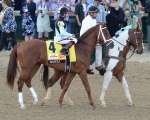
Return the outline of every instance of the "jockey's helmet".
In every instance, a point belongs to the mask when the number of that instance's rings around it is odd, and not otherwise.
[[[91,6],[88,11],[90,13],[98,13],[99,11],[99,9],[97,7],[93,6]]]

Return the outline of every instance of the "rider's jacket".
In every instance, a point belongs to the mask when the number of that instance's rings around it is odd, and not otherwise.
[[[97,23],[96,24],[96,19],[93,18],[89,15],[87,16],[83,19],[81,28],[80,32],[80,36],[90,28],[96,25]]]
[[[70,37],[73,35],[67,32],[67,27],[63,17],[60,16],[56,22],[56,37]]]

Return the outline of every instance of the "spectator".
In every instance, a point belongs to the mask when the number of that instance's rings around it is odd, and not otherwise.
[[[14,10],[20,10],[21,8],[21,4],[26,0],[14,0],[15,6],[14,5]]]
[[[36,4],[31,0],[25,0],[27,1],[23,3],[21,7],[20,13],[22,16],[22,24],[23,36],[25,36],[25,41],[32,39],[33,39],[33,35],[35,31],[35,21],[33,21],[35,17]],[[32,18],[31,16],[32,14]]]
[[[103,22],[107,22],[106,21],[105,8],[103,4],[102,6],[102,0],[94,0],[94,2],[88,5],[87,11],[91,6],[96,6],[99,10],[99,12],[96,18],[97,23]]]
[[[111,36],[112,38],[118,30],[122,27],[125,21],[125,15],[123,9],[119,7],[115,8],[111,7],[109,8],[110,10],[110,15],[109,13],[106,17],[107,27],[109,32]]]
[[[139,13],[139,11],[144,9],[144,8],[138,0],[130,0],[126,5],[125,9],[124,8],[124,12],[126,10],[129,10],[128,23],[128,25],[132,25],[133,28],[136,28],[137,26],[137,21],[138,19],[140,23],[140,27],[142,30],[142,26],[141,17]]]
[[[50,1],[51,5],[51,9],[52,11],[56,11],[57,6],[58,2],[58,0],[52,0]]]
[[[33,0],[34,3],[38,3],[40,1],[38,0]]]
[[[87,0],[88,5],[89,4],[93,3],[93,0]]]
[[[147,21],[147,26],[148,24],[147,29],[147,35],[148,47],[148,51],[150,51],[150,0],[146,0],[145,5],[145,10],[148,14]]]
[[[2,9],[3,14],[1,26],[1,32],[2,30],[0,41],[0,51],[1,51],[6,43],[8,38],[11,38],[11,41],[13,48],[16,44],[15,33],[17,26],[17,25],[14,19],[13,18],[13,11],[11,7],[11,1],[9,0],[3,0],[2,3],[3,11]]]
[[[49,32],[53,31],[52,30],[52,28],[50,26],[50,21],[49,16],[51,12],[51,10],[49,2],[46,0],[40,0],[36,5],[37,10],[36,11],[37,15],[38,13],[37,20],[37,25],[38,39],[43,40],[43,36],[44,36],[44,40],[47,40],[49,37]]]
[[[3,7],[2,7],[2,4],[0,3],[0,21],[2,21],[1,11],[2,11]],[[0,36],[1,36],[1,29],[0,29]],[[1,2],[1,1],[0,1]]]
[[[76,4],[80,2],[80,0],[70,0],[71,11],[74,12],[75,10],[75,8]]]
[[[13,5],[11,7],[14,11],[15,5],[15,1],[13,0],[11,0],[11,4]]]
[[[81,0],[77,5],[76,3],[75,10],[75,14],[77,25],[77,33],[80,33],[80,31],[83,19],[84,19],[87,13],[87,9],[88,3],[87,4],[86,0]],[[79,37],[78,35],[77,37]]]

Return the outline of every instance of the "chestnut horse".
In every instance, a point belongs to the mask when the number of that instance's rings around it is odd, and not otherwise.
[[[7,72],[7,82],[10,87],[13,88],[14,84],[15,76],[16,78],[17,61],[18,59],[20,66],[21,70],[20,71],[20,76],[17,83],[18,83],[18,92],[19,102],[21,106],[21,108],[25,108],[25,106],[23,100],[22,88],[24,84],[25,83],[30,89],[31,92],[34,99],[34,102],[37,103],[38,101],[37,95],[31,85],[31,80],[39,68],[41,64],[44,64],[43,80],[45,84],[44,84],[47,89],[48,75],[48,67],[50,67],[58,71],[58,72],[59,73],[63,73],[65,69],[65,63],[53,64],[48,64],[47,55],[46,44],[44,41],[36,40],[31,40],[29,41],[21,43],[23,44],[18,45],[12,50],[9,61]],[[90,88],[87,76],[87,72],[86,72],[89,67],[90,63],[90,58],[91,54],[97,43],[103,44],[111,41],[111,38],[105,24],[101,23],[91,28],[80,37],[77,44],[75,45],[76,57],[77,58],[76,62],[72,63],[71,64],[71,69],[67,76],[66,81],[67,81],[65,85],[62,93],[59,99],[60,107],[62,106],[62,101],[65,94],[72,80],[76,74],[77,73],[80,77],[82,81],[86,91],[87,92],[89,101],[93,108],[94,110],[95,106],[92,97]],[[57,77],[61,76],[58,73],[58,75]]]
[[[116,36],[113,37],[112,40],[114,43],[114,47],[111,49],[107,49],[107,56],[104,63],[105,65],[106,70],[99,71],[101,72],[99,73],[104,75],[104,79],[102,93],[100,97],[100,100],[103,107],[107,106],[104,100],[105,93],[108,87],[110,80],[111,82],[112,75],[116,77],[122,84],[124,88],[126,95],[126,96],[128,100],[128,104],[131,106],[133,105],[127,82],[124,76],[124,70],[126,62],[126,56],[129,50],[130,50],[130,46],[133,46],[135,51],[139,54],[143,53],[143,41],[142,43],[143,38],[143,34],[141,30],[140,30],[138,26],[137,29],[133,28],[131,30],[131,26],[128,26],[123,28],[116,33]],[[53,75],[49,82],[49,87],[46,95],[44,99],[43,100],[42,104],[45,104],[47,100],[49,100],[51,97],[51,88],[56,81],[61,77],[57,77],[59,73],[55,70]],[[60,84],[62,89],[65,82],[67,75],[62,73],[62,76],[63,74]],[[74,104],[68,95],[67,101],[70,105]],[[105,75],[104,73],[105,71]]]

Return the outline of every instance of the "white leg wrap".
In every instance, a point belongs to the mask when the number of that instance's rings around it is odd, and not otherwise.
[[[95,67],[102,66],[102,46],[101,45],[97,45],[96,47],[95,58]]]
[[[38,102],[38,98],[36,93],[34,89],[33,88],[32,86],[30,89],[30,93],[31,92],[34,99],[34,103],[36,104]]]
[[[18,100],[21,106],[21,108],[23,108],[24,110],[25,106],[23,100],[23,96],[22,92],[19,92],[18,95]]]

